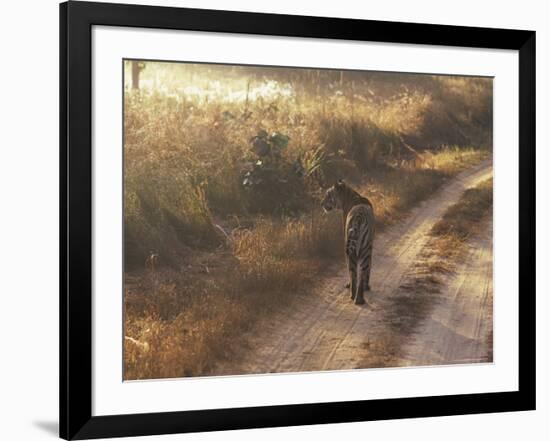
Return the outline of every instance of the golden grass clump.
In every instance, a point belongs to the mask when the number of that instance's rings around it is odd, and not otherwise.
[[[473,233],[477,231],[476,227],[485,215],[493,203],[493,179],[491,178],[466,191],[458,202],[445,212],[443,216],[433,227],[430,234],[436,236],[441,236],[452,237],[457,240],[463,242]]]

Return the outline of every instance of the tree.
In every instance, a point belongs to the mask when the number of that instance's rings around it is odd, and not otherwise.
[[[132,89],[139,89],[139,77],[140,73],[145,67],[145,62],[133,61],[132,60],[131,65],[132,85]]]

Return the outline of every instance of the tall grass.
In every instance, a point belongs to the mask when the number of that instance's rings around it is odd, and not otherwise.
[[[132,267],[140,264],[149,250],[160,250],[167,261],[175,261],[173,249],[174,240],[186,246],[215,246],[220,243],[219,230],[213,226],[213,219],[229,215],[248,216],[255,213],[293,215],[307,211],[314,201],[315,191],[342,177],[358,182],[366,172],[378,169],[385,164],[411,159],[404,142],[424,142],[432,148],[450,144],[469,144],[472,138],[490,140],[492,93],[490,80],[475,78],[363,74],[364,80],[351,83],[323,83],[323,87],[331,92],[322,96],[296,92],[299,87],[271,80],[256,81],[255,89],[271,91],[267,96],[258,95],[255,100],[223,101],[225,96],[237,93],[230,88],[239,79],[230,77],[225,83],[219,80],[223,66],[213,68],[149,62],[143,74],[146,83],[148,73],[161,87],[125,91],[125,145],[126,261]],[[259,159],[251,149],[250,139],[260,131],[284,133],[290,140],[275,168],[276,177],[259,191],[254,191],[242,185],[244,175]],[[311,176],[299,180],[292,171],[294,163],[307,161],[314,152],[321,152],[322,159]],[[201,74],[202,82],[216,74],[215,88],[206,81],[201,95],[189,93],[189,84],[176,81],[187,76]],[[283,74],[271,71],[276,78]],[[389,96],[388,87],[395,92]]]
[[[379,229],[396,221],[412,206],[435,191],[449,177],[490,154],[492,94],[490,82],[486,79],[357,73],[349,77],[306,70],[300,73],[269,69],[148,63],[142,75],[142,90],[125,89],[125,260],[126,264],[125,333],[125,379],[218,374],[215,361],[236,355],[241,344],[239,338],[262,316],[292,303],[293,298],[311,292],[320,272],[343,255],[341,213],[322,214],[318,203],[325,188],[343,177],[373,201]],[[145,258],[152,250],[160,255],[160,271],[143,272]],[[254,147],[254,137],[270,140],[271,154],[262,157]]]

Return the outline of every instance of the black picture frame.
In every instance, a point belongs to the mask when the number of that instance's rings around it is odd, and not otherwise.
[[[535,31],[479,28],[332,18],[251,13],[69,1],[60,5],[60,309],[60,437],[67,439],[83,439],[298,425],[529,410],[535,409],[535,90]],[[519,287],[519,391],[505,392],[324,403],[124,415],[92,416],[92,91],[92,48],[91,33],[93,25],[167,29],[366,41],[517,50],[519,54]]]

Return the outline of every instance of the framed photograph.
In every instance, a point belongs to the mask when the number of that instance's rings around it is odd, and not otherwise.
[[[60,6],[60,239],[60,437],[81,439],[527,410],[535,409],[535,32],[526,31],[67,1]]]

